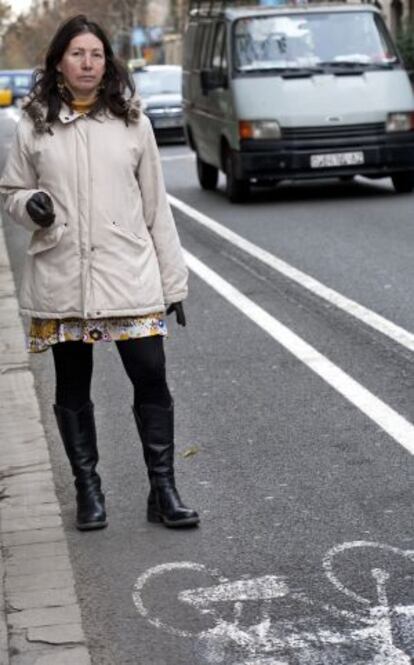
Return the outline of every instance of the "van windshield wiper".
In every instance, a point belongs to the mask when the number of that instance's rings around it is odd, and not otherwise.
[[[396,64],[397,60],[396,59],[391,61],[385,62],[375,62],[342,60],[324,61],[317,64],[322,67],[354,69],[378,67],[383,68],[389,68]]]
[[[320,74],[324,73],[324,68],[317,66],[319,67],[306,67],[294,68],[296,67],[279,69],[278,70],[283,78],[294,78],[298,77],[312,76],[316,74]]]
[[[369,67],[384,69],[391,69],[395,66],[399,64],[397,59],[395,59],[395,60],[383,62],[376,62],[370,63]]]
[[[370,63],[363,62],[359,61],[351,61],[346,60],[342,61],[328,61],[320,63],[326,73],[331,72],[336,75],[347,74],[354,74],[361,75],[371,67]]]
[[[272,74],[276,73],[284,78],[307,77],[316,74],[324,73],[324,69],[320,66],[314,67],[285,67],[273,66],[271,67],[258,67],[253,69],[247,68],[240,69],[240,73],[272,73]]]

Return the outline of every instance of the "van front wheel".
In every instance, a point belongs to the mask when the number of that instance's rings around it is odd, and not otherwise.
[[[225,158],[226,191],[228,199],[233,203],[240,203],[247,200],[249,193],[250,185],[249,180],[236,178],[234,171],[234,164],[231,151],[227,150]]]
[[[394,187],[397,193],[411,193],[414,189],[414,172],[407,172],[403,173],[398,173],[391,176]]]
[[[198,179],[201,187],[205,190],[213,190],[217,187],[218,179],[218,169],[215,167],[201,160],[201,159],[197,153],[197,169]]]

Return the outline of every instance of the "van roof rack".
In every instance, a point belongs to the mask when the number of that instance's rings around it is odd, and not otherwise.
[[[190,0],[189,7],[189,15],[196,17],[209,17],[221,15],[226,9],[239,7],[256,6],[260,6],[261,4],[260,0]]]
[[[259,7],[263,9],[269,9],[273,6],[260,0],[190,0],[189,5],[189,15],[195,18],[201,18],[219,16],[223,14],[226,9],[242,7]],[[306,6],[313,5],[349,4],[354,5],[375,4],[375,0],[284,0],[283,4],[287,6],[293,6],[306,8]],[[275,1],[274,6],[276,8],[283,5],[279,2]]]

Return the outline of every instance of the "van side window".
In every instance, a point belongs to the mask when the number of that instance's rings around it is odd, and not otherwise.
[[[226,71],[227,69],[227,61],[225,43],[226,32],[224,23],[218,23],[216,27],[212,52],[211,63],[211,69],[215,70]]]
[[[200,69],[204,69],[208,68],[209,59],[211,43],[211,36],[213,31],[213,27],[210,23],[204,26],[203,39],[200,52]]]
[[[197,31],[197,25],[189,25],[184,40],[184,61],[183,63],[184,69],[188,71],[192,69],[193,63],[193,53],[195,36]]]
[[[228,68],[227,53],[227,39],[226,26],[223,26],[223,39],[222,60],[222,70],[223,72],[227,72]]]
[[[205,24],[199,23],[196,28],[195,36],[194,41],[194,58],[192,64],[192,69],[200,69],[201,61],[205,38],[207,33],[207,26]]]

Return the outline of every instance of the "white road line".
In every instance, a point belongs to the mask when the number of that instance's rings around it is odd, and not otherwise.
[[[414,455],[414,426],[402,416],[348,375],[333,363],[263,309],[257,305],[192,254],[185,250],[185,255],[188,267],[213,289],[255,323],[286,349],[313,371],[381,428],[409,452]]]
[[[294,267],[267,251],[261,248],[175,197],[169,194],[169,200],[172,206],[245,252],[327,301],[379,332],[385,335],[400,345],[414,352],[414,334],[388,320],[380,315],[324,285],[312,277]]]

